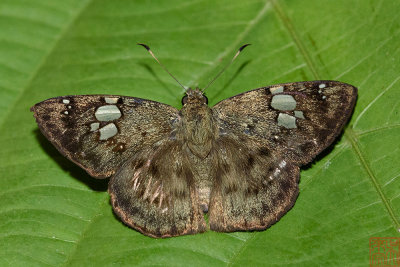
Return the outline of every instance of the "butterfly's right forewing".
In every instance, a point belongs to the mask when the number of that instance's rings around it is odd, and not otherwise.
[[[310,81],[281,84],[260,88],[231,97],[220,102],[212,107],[222,133],[236,136],[249,145],[253,144],[268,150],[272,154],[281,156],[300,165],[308,163],[319,153],[332,143],[341,131],[351,114],[357,97],[357,88],[351,85],[336,81]]]

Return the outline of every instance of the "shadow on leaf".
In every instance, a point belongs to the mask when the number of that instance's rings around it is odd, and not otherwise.
[[[216,94],[213,96],[213,99],[217,99],[222,93],[224,91],[228,88],[239,75],[243,70],[251,61],[252,60],[248,60],[244,62],[240,65],[240,66],[232,76],[224,85],[220,90],[215,90]]]
[[[344,131],[342,131],[335,139],[332,143],[316,156],[312,161],[305,165],[301,166],[302,171],[303,170],[306,170],[310,168],[315,164],[321,160],[329,154],[330,154],[335,147],[337,143],[341,140],[344,133]]]
[[[36,129],[33,131],[44,152],[48,154],[64,171],[69,173],[72,177],[87,185],[90,188],[95,191],[103,191],[101,192],[107,191],[108,183],[109,179],[96,179],[92,177],[88,174],[81,168],[69,160],[60,153],[42,134],[39,129]]]
[[[174,96],[179,96],[179,98],[176,98],[178,102],[180,102],[180,98],[182,97],[179,92],[177,95],[177,92],[171,89],[166,83],[162,81],[159,77],[149,65],[144,63],[139,63],[139,65],[146,69],[155,79],[161,86],[163,88],[167,91],[169,95]]]

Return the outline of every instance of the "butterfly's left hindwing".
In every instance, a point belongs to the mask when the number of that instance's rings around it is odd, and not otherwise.
[[[52,98],[39,103],[31,108],[41,131],[55,146],[65,156],[83,168],[91,175],[98,178],[109,177],[129,158],[142,148],[150,146],[161,139],[168,138],[174,124],[178,119],[178,111],[173,107],[160,103],[138,98],[110,95],[77,95]]]
[[[109,185],[109,191],[114,211],[119,215],[126,224],[149,236],[156,237],[167,237],[198,233],[206,231],[206,225],[199,202],[198,188],[196,187],[195,174],[190,163],[188,150],[183,149],[184,145],[180,140],[171,139],[161,141],[141,151],[125,163],[111,179]]]

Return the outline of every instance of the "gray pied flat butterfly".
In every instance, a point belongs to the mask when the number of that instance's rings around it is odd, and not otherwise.
[[[207,104],[207,99],[200,89],[187,89],[182,101],[183,107],[179,110],[165,104],[139,98],[114,95],[77,95],[52,98],[36,104],[31,108],[41,131],[63,155],[84,169],[95,178],[111,177],[108,189],[114,211],[125,224],[151,237],[169,237],[203,232],[209,229],[221,232],[229,232],[241,230],[263,230],[280,219],[294,204],[297,197],[300,166],[308,163],[334,141],[351,115],[357,96],[357,89],[349,84],[336,81],[309,81],[279,84],[256,89],[225,99],[211,108]],[[215,78],[232,63],[246,45],[243,45],[230,62]],[[141,44],[158,61],[148,46]],[[208,225],[203,217],[208,212]]]

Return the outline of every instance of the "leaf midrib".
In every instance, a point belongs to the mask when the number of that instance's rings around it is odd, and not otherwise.
[[[231,45],[227,47],[224,51],[217,55],[213,61],[208,65],[211,67],[206,68],[196,76],[193,76],[192,80],[187,83],[192,86],[195,81],[202,80],[204,76],[208,73],[213,69],[220,67],[219,60],[225,57],[234,53],[240,46],[245,44],[243,41],[244,37],[257,25],[259,24],[261,20],[265,15],[270,5],[267,0],[264,5],[261,9],[257,14],[254,19],[249,21],[243,31],[239,33],[235,41],[233,41]],[[224,88],[215,89],[215,95],[219,95]]]
[[[385,195],[372,170],[369,165],[368,161],[367,160],[363,155],[363,153],[361,149],[358,144],[357,139],[358,136],[356,134],[353,130],[349,128],[344,134],[346,138],[351,144],[352,149],[353,149],[356,154],[357,155],[362,167],[364,168],[370,178],[371,181],[380,198],[382,199],[382,202],[394,223],[398,231],[400,231],[400,224],[399,220],[395,217],[394,211],[389,201]]]

